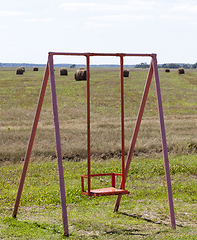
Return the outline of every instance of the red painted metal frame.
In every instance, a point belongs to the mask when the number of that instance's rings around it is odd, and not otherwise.
[[[54,68],[53,60],[53,56],[49,54],[48,62],[49,66],[50,76],[51,90],[53,109],[54,123],[55,129],[56,149],[58,166],[59,176],[60,195],[61,197],[62,216],[63,222],[64,234],[68,236],[68,222],[67,217],[66,198],[64,180],[64,176],[62,160],[60,133],[59,126],[58,113],[57,100],[55,83]]]
[[[87,175],[82,175],[81,179],[82,183],[82,188],[85,193],[87,195],[94,195],[92,196],[118,194],[114,209],[114,211],[118,211],[122,194],[129,194],[125,189],[125,183],[129,169],[133,153],[139,130],[151,82],[152,77],[154,72],[156,90],[161,133],[162,145],[165,171],[169,205],[171,224],[172,228],[176,228],[172,192],[170,174],[166,138],[161,94],[158,71],[156,54],[140,54],[118,53],[85,53],[53,52],[49,52],[48,56],[48,60],[43,80],[35,116],[30,137],[20,181],[13,211],[13,215],[15,218],[17,214],[21,196],[26,174],[32,149],[38,123],[43,102],[47,84],[49,75],[50,75],[51,91],[53,107],[54,123],[56,143],[57,160],[58,166],[60,191],[62,211],[64,234],[69,237],[67,214],[65,189],[63,168],[62,161],[61,146],[58,113],[56,92],[54,71],[53,56],[57,55],[78,56],[86,56],[87,72],[87,154],[88,170]],[[121,130],[122,152],[122,174],[112,173],[106,174],[112,176],[112,188],[100,189],[91,190],[91,177],[107,175],[105,174],[95,174],[91,175],[90,154],[90,72],[89,65],[91,56],[113,56],[120,57],[121,88]],[[127,56],[136,57],[150,57],[152,58],[148,75],[139,111],[133,135],[127,158],[126,164],[125,166],[124,159],[125,152],[124,141],[124,89],[123,66],[123,58]],[[122,180],[120,189],[115,189],[115,175],[122,175]],[[84,178],[88,178],[88,191],[84,191]]]
[[[86,56],[87,73],[86,78],[87,76],[87,162],[88,168],[87,172],[88,176],[88,195],[90,195],[91,187],[91,166],[90,157],[91,153],[90,142],[90,71],[89,67],[90,61],[90,57],[88,56]]]
[[[120,56],[120,68],[121,84],[121,137],[122,153],[122,180],[121,189],[125,190],[125,175],[124,171],[125,165],[125,142],[124,138],[125,140],[124,133],[124,85],[123,68],[123,56]]]
[[[48,63],[46,67],[46,68],[42,85],[38,102],[36,112],[32,129],[28,146],[26,154],[24,161],[24,164],[22,172],[19,186],[13,212],[13,216],[16,217],[20,200],[24,183],[27,170],[30,157],[32,149],[35,136],[39,119],[42,106],[44,98],[46,88],[48,80],[49,74],[49,70]]]
[[[127,157],[127,159],[125,169],[125,178],[126,180],[129,169],[131,161],[131,160],[135,146],[135,145],[137,138],[141,122],[145,106],[145,105],[147,98],[151,82],[153,74],[153,67],[152,62],[151,62],[149,71],[147,79],[145,86],[144,92],[141,103],[137,119],[133,135],[129,150]],[[119,205],[120,205],[121,197],[122,196],[118,196],[115,204],[114,211],[118,211]]]

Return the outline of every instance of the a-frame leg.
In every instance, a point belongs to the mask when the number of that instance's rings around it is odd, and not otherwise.
[[[144,92],[141,103],[137,119],[133,135],[131,143],[127,157],[127,159],[125,167],[125,182],[126,180],[129,169],[132,157],[134,149],[138,134],[142,118],[145,106],[145,105],[147,98],[150,86],[153,74],[153,66],[152,61],[151,63],[147,79],[145,86]],[[114,212],[118,210],[120,203],[122,195],[118,195],[116,201],[114,208]],[[120,188],[122,188],[122,184],[121,184]]]
[[[131,161],[138,133],[146,101],[153,73],[154,70],[155,82],[157,96],[158,108],[160,123],[161,134],[162,142],[162,146],[164,159],[164,163],[166,179],[167,186],[168,198],[170,212],[171,224],[172,228],[176,228],[173,201],[171,183],[169,165],[167,147],[164,120],[162,102],[161,97],[161,93],[159,79],[159,78],[156,55],[152,59],[148,76],[145,89],[140,108],[136,124],[132,140],[128,154],[127,160],[125,168],[125,181],[127,176]],[[119,210],[118,209],[120,204],[121,199],[121,195],[120,194],[117,198],[114,209],[114,212]]]
[[[168,197],[169,207],[170,212],[171,224],[172,228],[176,228],[175,218],[174,211],[173,200],[171,184],[170,171],[169,167],[168,154],[166,137],[164,121],[163,109],[162,104],[161,94],[159,78],[157,63],[156,54],[153,58],[153,66],[155,79],[155,83],[157,95],[158,110],[160,122],[161,135],[162,141],[162,145],[164,162],[165,172],[167,188]]]
[[[19,205],[22,192],[26,174],[30,157],[32,149],[35,136],[39,119],[42,106],[46,89],[47,84],[49,75],[49,69],[48,64],[47,64],[45,72],[41,89],[36,112],[32,129],[31,133],[27,150],[26,155],[24,160],[24,164],[22,172],[18,190],[14,208],[13,213],[13,217],[16,217]]]
[[[50,78],[51,88],[52,102],[53,106],[54,124],[55,129],[56,147],[57,157],[59,176],[60,196],[61,197],[62,217],[63,221],[64,235],[69,236],[68,225],[67,215],[66,198],[65,190],[64,177],[62,160],[61,145],[60,137],[59,122],[58,115],[57,100],[55,82],[54,70],[53,59],[53,55],[50,55],[49,53],[49,61],[48,59],[49,66]]]

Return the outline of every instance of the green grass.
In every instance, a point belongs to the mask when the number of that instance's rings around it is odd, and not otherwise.
[[[197,226],[196,216],[197,186],[196,181],[197,167],[197,157],[192,155],[187,156],[175,157],[170,157],[170,165],[174,203],[177,226],[176,230],[171,230],[167,197],[163,159],[147,158],[134,158],[131,165],[127,180],[126,187],[131,193],[127,196],[123,196],[118,213],[112,213],[116,198],[115,196],[101,197],[89,197],[81,195],[80,179],[80,175],[86,173],[86,161],[74,162],[63,161],[64,168],[66,192],[68,212],[69,230],[71,239],[171,239],[195,239],[197,236],[196,226]],[[1,239],[61,239],[63,230],[62,226],[57,165],[56,161],[43,161],[39,162],[30,162],[22,195],[17,220],[11,217],[23,163],[12,164],[5,164],[0,167],[1,175],[1,190],[0,202],[1,206],[0,215],[0,233]],[[96,160],[92,161],[92,173],[115,172],[120,172],[120,161],[116,158],[105,161],[100,161]],[[110,180],[99,178],[93,181],[93,188],[102,187],[106,186],[110,184]]]

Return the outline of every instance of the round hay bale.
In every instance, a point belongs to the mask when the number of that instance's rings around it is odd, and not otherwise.
[[[170,69],[169,68],[165,68],[164,71],[165,72],[170,72]]]
[[[18,74],[22,75],[24,71],[25,70],[21,67],[20,67],[16,69],[16,74]]]
[[[34,67],[33,70],[34,71],[38,71],[38,67]]]
[[[123,77],[129,77],[129,71],[130,70],[127,69],[123,70]]]
[[[86,80],[86,71],[83,67],[83,69],[80,69],[76,71],[74,77],[76,81],[81,81]]]
[[[25,67],[20,67],[23,71],[24,73],[25,71]]]
[[[179,68],[178,70],[178,74],[185,74],[185,70],[183,68]]]
[[[62,75],[67,76],[68,74],[68,72],[66,68],[60,68],[59,72],[60,76],[64,76]]]

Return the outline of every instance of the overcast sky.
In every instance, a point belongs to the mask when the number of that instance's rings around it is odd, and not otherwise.
[[[197,62],[197,0],[191,0],[95,0],[91,1],[87,0],[7,0],[1,1],[0,10],[0,62],[16,62],[39,63],[46,63],[47,59],[47,54],[49,51],[72,52],[110,52],[114,53],[118,52],[131,53],[157,53],[159,63],[168,63],[172,62],[181,63],[193,63]],[[55,63],[85,63],[84,57],[55,57]],[[92,57],[91,63],[101,64],[104,63],[119,63],[119,59],[115,57],[104,58],[98,57]],[[125,59],[125,63],[130,64],[145,62],[150,59],[129,57]]]

